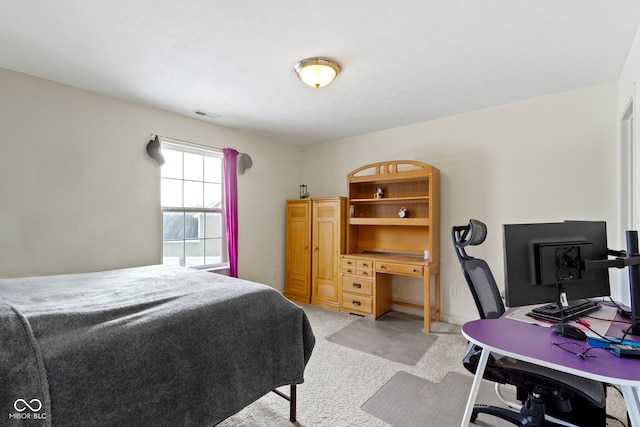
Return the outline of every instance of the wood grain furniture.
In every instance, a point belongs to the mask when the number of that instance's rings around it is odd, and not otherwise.
[[[378,317],[390,310],[392,304],[405,305],[421,308],[424,313],[424,330],[429,332],[431,320],[439,321],[440,307],[440,279],[439,272],[440,250],[440,170],[426,163],[405,160],[381,162],[362,166],[347,175],[349,212],[347,239],[347,252],[342,255],[341,298],[340,310],[347,312]],[[420,277],[423,281],[424,296],[422,305],[391,300],[391,279],[393,275]]]
[[[606,348],[594,348],[589,351],[589,357],[584,359],[573,353],[551,344],[553,343],[564,344],[568,341],[574,342],[580,349],[585,343],[555,335],[547,328],[502,317],[496,319],[482,319],[465,323],[462,328],[462,334],[472,343],[483,348],[461,424],[462,427],[468,426],[481,382],[490,354],[493,353],[510,357],[548,368],[605,383],[620,385],[631,422],[634,427],[640,427],[640,401],[638,395],[638,387],[640,387],[640,360],[619,358],[611,354]],[[621,325],[613,323],[606,336],[621,337]],[[639,340],[638,338],[627,335],[627,339]]]
[[[102,425],[215,425],[277,387],[303,383],[305,367],[316,342],[305,312],[269,286],[183,267],[148,266],[92,273],[8,279],[0,279],[0,342],[12,344],[3,348],[0,369],[0,409],[9,420],[24,420],[24,414],[41,421],[29,425],[84,426],[98,422]],[[290,420],[295,420],[295,386],[292,386]]]
[[[287,200],[286,239],[285,296],[294,301],[313,304],[336,310],[340,308],[340,254],[344,253],[346,245],[346,197],[329,197],[327,198],[297,199]]]
[[[284,295],[291,300],[303,303],[310,303],[311,297],[311,232],[312,228],[311,219],[311,199],[295,199],[286,201],[286,235],[285,258],[285,290]]]

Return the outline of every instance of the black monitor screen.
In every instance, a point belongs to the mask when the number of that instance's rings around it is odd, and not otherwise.
[[[503,226],[505,282],[505,302],[508,307],[558,302],[560,289],[564,291],[569,300],[605,296],[610,296],[609,274],[607,269],[584,270],[584,262],[588,260],[607,260],[606,222],[602,221],[566,221],[558,223],[508,224]]]

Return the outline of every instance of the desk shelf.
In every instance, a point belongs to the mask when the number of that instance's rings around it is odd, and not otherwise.
[[[430,225],[430,222],[428,218],[349,218],[349,224],[353,226],[359,225],[368,226],[394,225],[395,226],[419,226],[426,227]]]
[[[424,295],[425,331],[429,331],[430,320],[439,320],[440,197],[440,173],[438,169],[425,163],[415,161],[403,160],[374,163],[358,168],[347,175],[349,212],[346,255],[364,254],[368,252],[423,255],[426,250],[430,253],[430,259],[423,262],[429,266],[412,275],[423,276],[425,289]],[[380,286],[379,280],[390,280],[387,274],[382,274],[375,281],[371,307],[372,313],[377,318],[391,305],[386,296],[376,295],[376,292],[387,292],[387,286]],[[341,310],[364,314],[366,310],[346,306],[341,306]],[[431,275],[435,276],[433,294],[430,285]],[[398,214],[401,210],[407,213],[403,218]],[[347,274],[347,280],[352,280],[352,275]],[[342,290],[350,297],[352,292]],[[396,272],[390,274],[403,274]]]
[[[415,196],[413,197],[390,197],[379,199],[370,198],[356,199],[351,199],[349,200],[352,205],[357,203],[364,204],[375,204],[398,203],[398,202],[405,203],[414,203],[428,201],[430,196]]]
[[[349,199],[350,209],[350,223],[353,225],[386,225],[391,224],[395,225],[422,226],[430,226],[430,197],[426,195],[422,196],[393,197],[378,199]],[[400,217],[398,212],[402,209],[406,212],[405,217]]]

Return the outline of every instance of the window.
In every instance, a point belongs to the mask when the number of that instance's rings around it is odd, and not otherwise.
[[[161,168],[161,201],[163,217],[163,265],[177,265],[200,268],[210,268],[228,265],[224,214],[223,209],[224,205],[222,185],[222,152],[218,150],[161,140],[161,150],[166,162]]]

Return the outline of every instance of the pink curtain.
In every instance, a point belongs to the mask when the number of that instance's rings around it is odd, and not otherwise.
[[[223,148],[223,155],[222,169],[223,173],[223,188],[225,204],[224,211],[225,211],[226,231],[230,269],[230,277],[238,277],[237,272],[238,250],[238,217],[237,176],[237,159],[239,152],[233,149]]]

